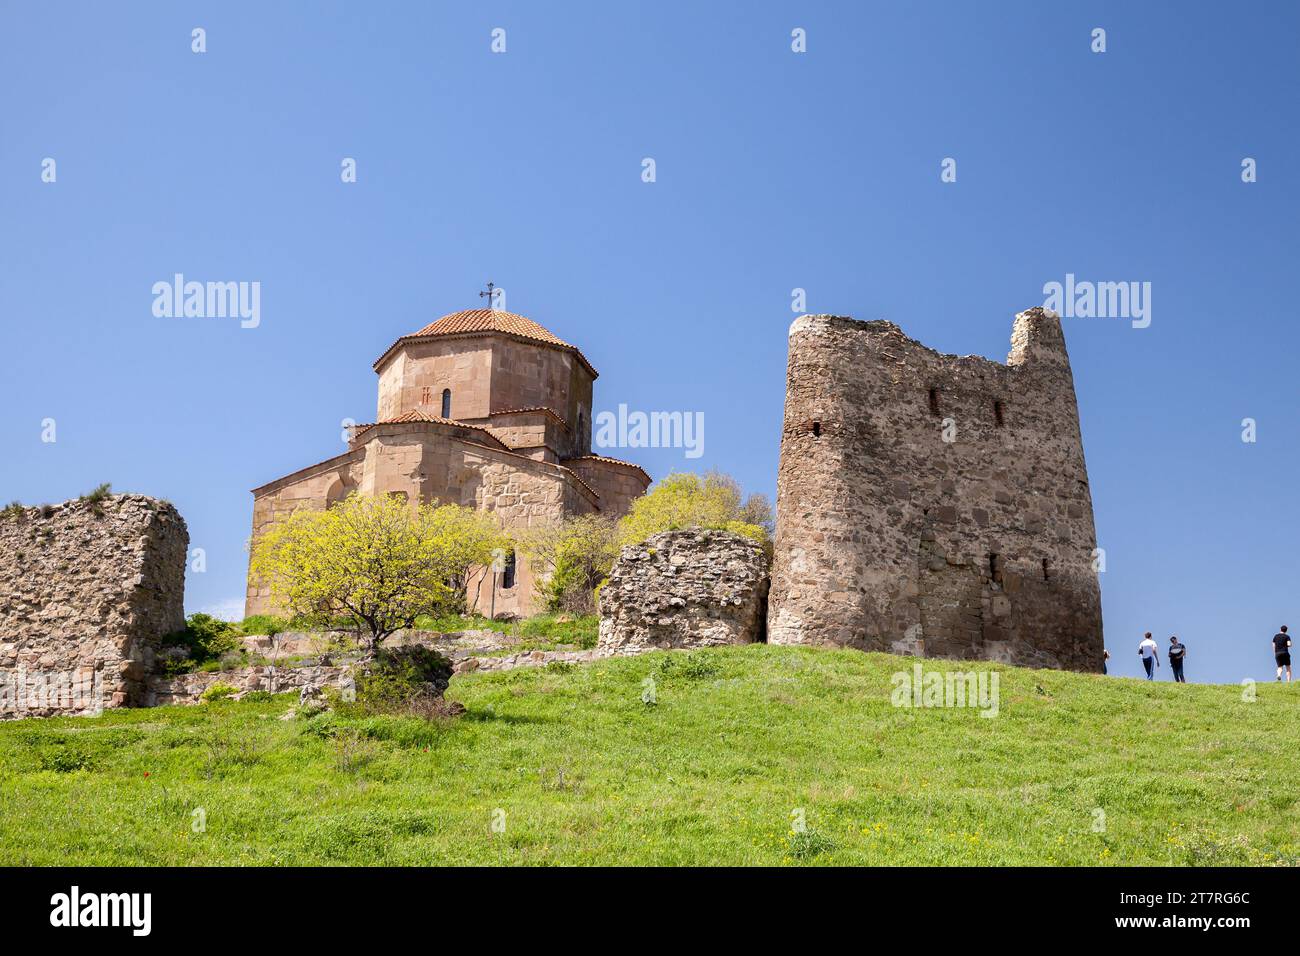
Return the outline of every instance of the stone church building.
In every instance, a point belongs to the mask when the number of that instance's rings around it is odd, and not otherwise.
[[[638,465],[591,453],[591,407],[596,370],[580,350],[529,319],[503,310],[477,309],[454,312],[394,342],[372,366],[379,377],[376,422],[354,426],[346,453],[309,466],[254,489],[253,542],[283,515],[299,508],[324,509],[355,491],[363,495],[398,494],[412,501],[452,503],[497,513],[507,530],[554,523],[566,516],[593,513],[622,516],[651,480]],[[529,614],[536,610],[532,569],[510,555],[504,573],[478,572],[470,580],[469,601],[476,610]],[[279,611],[268,590],[250,577],[245,616]]]

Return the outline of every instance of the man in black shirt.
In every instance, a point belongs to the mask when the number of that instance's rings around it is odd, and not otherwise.
[[[1177,682],[1186,682],[1183,674],[1183,670],[1186,648],[1175,635],[1170,638],[1170,646],[1168,650],[1168,657],[1173,674],[1173,679]]]
[[[1272,639],[1277,669],[1277,680],[1282,681],[1284,668],[1287,682],[1291,682],[1291,660],[1289,650],[1291,643],[1287,630],[1287,626],[1283,625],[1278,633]]]

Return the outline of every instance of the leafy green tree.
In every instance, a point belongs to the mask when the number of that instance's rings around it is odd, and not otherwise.
[[[534,588],[548,610],[584,614],[594,613],[595,608],[595,590],[608,574],[618,553],[620,545],[618,527],[612,520],[600,515],[584,515],[566,519],[558,525],[531,529],[521,539],[520,546],[536,573]]]
[[[373,654],[393,632],[413,625],[416,617],[463,609],[469,572],[473,567],[488,565],[495,549],[509,544],[494,516],[454,505],[410,504],[396,496],[367,497],[355,493],[324,511],[298,510],[271,528],[254,546],[250,564],[253,576],[269,584],[272,594],[296,615],[313,621],[349,616],[361,622],[369,632],[368,650]]]
[[[622,544],[639,543],[653,534],[663,531],[691,528],[723,529],[735,532],[769,545],[771,510],[763,496],[757,494],[744,503],[737,481],[716,471],[701,476],[693,473],[673,473],[661,480],[645,495],[635,500],[629,512],[619,523],[619,537]]]

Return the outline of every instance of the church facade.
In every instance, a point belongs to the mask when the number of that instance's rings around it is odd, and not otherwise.
[[[597,513],[621,517],[651,481],[638,465],[591,453],[592,394],[597,372],[580,350],[526,317],[496,309],[474,309],[452,313],[393,343],[372,366],[379,377],[376,421],[353,427],[346,452],[253,489],[253,544],[278,520],[298,508],[323,509],[355,492],[365,495],[396,494],[414,502],[456,504],[496,513],[507,530],[554,524],[566,516]],[[532,568],[510,554],[504,572],[477,571],[469,582],[469,605],[480,612],[528,614],[537,611]],[[249,577],[245,616],[277,613],[280,609],[265,586]]]

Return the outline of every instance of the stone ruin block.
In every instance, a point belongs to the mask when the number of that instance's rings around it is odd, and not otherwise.
[[[183,519],[171,504],[141,495],[112,495],[97,500],[79,499],[52,506],[6,509],[0,516],[0,718],[94,714],[107,707],[145,706],[160,638],[184,628],[183,593],[189,536]]]
[[[631,653],[660,648],[689,648],[750,643],[763,639],[769,564],[764,546],[752,539],[727,531],[694,529],[658,533],[639,545],[624,547],[600,595],[599,649],[604,653]]]
[[[909,338],[891,322],[822,315],[801,316],[790,329],[787,388],[778,479],[777,526],[768,631],[770,643],[832,646],[1101,672],[1103,651],[1100,591],[1095,565],[1096,533],[1070,363],[1059,317],[1038,307],[1017,315],[1006,365],[980,357],[943,355]]]

